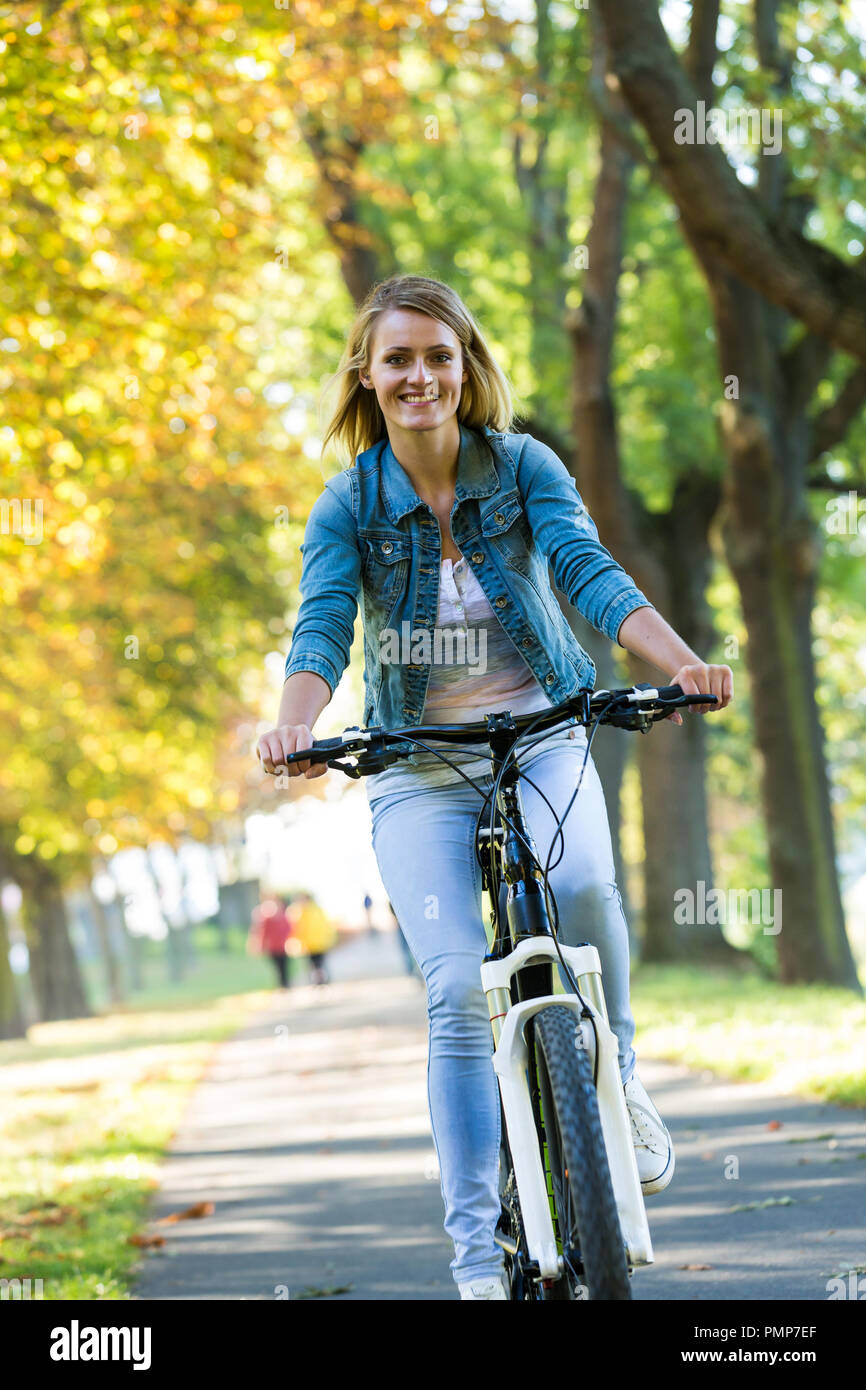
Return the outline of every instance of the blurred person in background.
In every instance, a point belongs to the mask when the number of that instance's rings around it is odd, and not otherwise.
[[[287,946],[292,934],[292,926],[286,903],[274,896],[263,899],[253,911],[248,941],[249,953],[268,955],[273,962],[278,976],[278,987],[289,989]]]
[[[375,928],[372,917],[372,911],[373,901],[371,896],[368,892],[364,897],[363,903],[367,933],[371,938],[375,933]]]
[[[326,955],[336,942],[337,934],[331,922],[321,907],[310,893],[303,891],[295,896],[291,921],[293,933],[302,951],[309,956],[312,968],[312,982],[317,985],[329,983],[330,978],[326,965]]]

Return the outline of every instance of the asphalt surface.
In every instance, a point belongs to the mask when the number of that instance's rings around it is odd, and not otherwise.
[[[213,1214],[148,1229],[166,1236],[166,1246],[144,1256],[133,1297],[149,1300],[244,1300],[316,1298],[368,1301],[456,1300],[458,1294],[449,1267],[454,1250],[442,1227],[443,1209],[426,1093],[426,989],[407,970],[393,934],[377,934],[331,953],[332,984],[275,992],[272,1004],[235,1038],[219,1046],[206,1076],[194,1092],[163,1166],[151,1213],[153,1221],[201,1202],[213,1202]],[[639,1058],[639,1074],[673,1135],[677,1167],[671,1186],[646,1200],[656,1262],[632,1275],[635,1300],[829,1300],[833,1278],[860,1269],[844,1287],[866,1297],[866,1113],[775,1094],[770,1086],[727,1082],[709,1073]]]

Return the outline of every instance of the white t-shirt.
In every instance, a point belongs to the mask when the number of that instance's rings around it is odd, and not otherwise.
[[[472,569],[463,558],[455,564],[448,558],[441,562],[437,620],[432,639],[431,669],[420,723],[458,723],[482,720],[488,713],[508,709],[515,715],[548,709],[552,703],[498,619]],[[413,769],[403,761],[364,779],[368,797],[409,786],[436,785],[462,779],[443,762],[424,750],[415,749],[419,765]],[[429,740],[430,745],[449,753],[468,775],[476,777],[490,772],[490,752],[487,744],[456,745]],[[486,755],[478,756],[478,749],[487,749]]]

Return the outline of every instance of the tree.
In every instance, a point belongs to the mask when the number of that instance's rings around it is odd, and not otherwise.
[[[654,7],[600,5],[600,10],[625,99],[650,136],[667,183],[680,208],[684,234],[706,276],[713,306],[722,376],[737,387],[721,412],[721,429],[729,463],[724,486],[726,552],[739,586],[749,637],[747,657],[754,690],[756,730],[763,763],[762,787],[774,887],[781,889],[786,917],[776,941],[783,980],[821,980],[860,989],[845,929],[836,870],[834,836],[821,728],[814,696],[815,677],[810,624],[819,551],[805,497],[812,438],[827,438],[827,410],[816,416],[808,413],[815,389],[827,370],[830,342],[860,350],[856,278],[829,249],[806,243],[797,225],[806,211],[792,180],[785,184],[781,162],[760,161],[757,196],[744,191],[718,148],[674,143],[665,130],[675,108],[694,108],[699,95],[675,57]],[[767,0],[756,9],[755,44],[775,100],[789,89],[793,62],[780,49],[775,2]],[[696,81],[707,83],[712,72],[718,5],[694,6],[687,64]],[[846,427],[866,393],[856,368],[833,407],[834,439]],[[807,326],[798,335],[774,304],[791,308]],[[853,301],[844,311],[836,296],[843,282]],[[720,240],[715,227],[723,219],[735,230]],[[711,169],[719,174],[711,199],[707,182]],[[778,265],[770,275],[765,258],[774,252]],[[837,311],[841,321],[832,331],[827,316]],[[623,18],[631,14],[636,28],[627,34]]]

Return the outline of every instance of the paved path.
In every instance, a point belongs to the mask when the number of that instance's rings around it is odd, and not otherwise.
[[[420,981],[408,976],[394,937],[385,934],[341,948],[330,956],[333,982],[325,987],[302,986],[281,994],[234,1039],[221,1045],[205,1080],[196,1088],[166,1160],[151,1215],[157,1218],[205,1199],[215,1203],[213,1216],[156,1228],[166,1235],[164,1253],[147,1254],[135,1292],[142,1299],[268,1299],[311,1295],[351,1300],[454,1300],[457,1292],[448,1266],[454,1251],[442,1228],[443,1210],[426,1096],[426,994]],[[828,1300],[827,1281],[840,1272],[866,1265],[866,1114],[780,1096],[766,1086],[731,1083],[680,1066],[644,1060],[639,1073],[675,1137],[678,1170],[669,1190],[646,1200],[657,1262],[634,1273],[633,1294],[639,1300]]]

